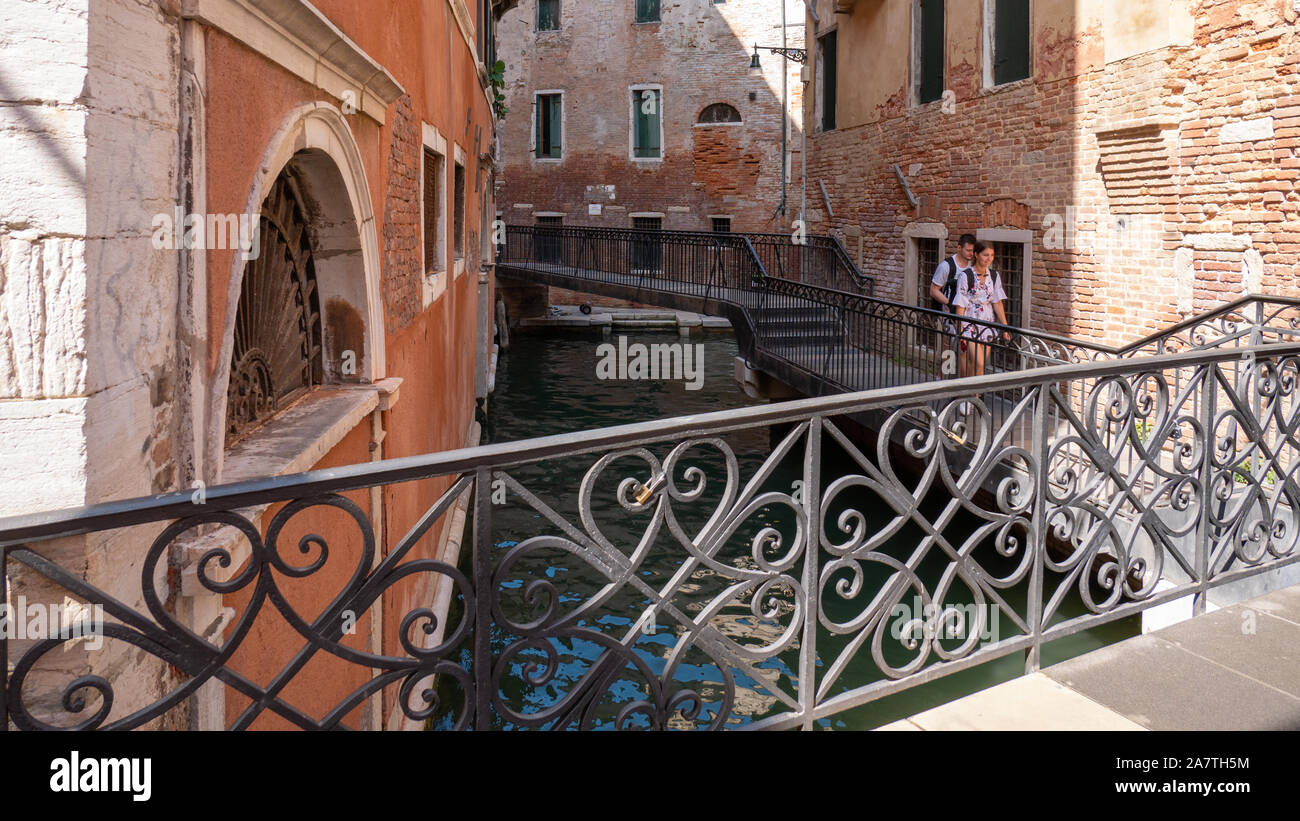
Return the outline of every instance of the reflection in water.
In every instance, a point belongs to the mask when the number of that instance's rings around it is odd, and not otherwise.
[[[801,440],[774,468],[760,490],[776,494],[735,525],[712,560],[692,556],[670,525],[651,527],[653,503],[641,509],[632,498],[639,483],[647,482],[677,443],[667,442],[618,457],[592,471],[602,454],[557,459],[510,469],[509,478],[545,504],[539,510],[511,487],[505,503],[493,505],[494,583],[500,601],[491,636],[498,662],[495,676],[505,715],[498,710],[495,726],[650,726],[635,702],[655,697],[676,707],[667,726],[684,729],[706,727],[725,711],[730,726],[797,709],[800,626],[793,586],[801,582],[799,557],[785,561],[796,536],[803,447]],[[751,405],[733,381],[734,338],[714,333],[688,340],[705,348],[703,390],[687,390],[685,381],[621,381],[596,379],[599,337],[524,337],[502,355],[486,428],[486,441],[500,442]],[[725,434],[679,453],[668,488],[672,517],[689,546],[721,504],[754,476],[786,431],[759,429]],[[870,728],[1020,675],[1024,659],[1014,654],[817,722],[820,728]],[[859,630],[838,635],[819,624],[817,672],[819,687],[842,654],[847,661],[823,699],[884,678]],[[839,513],[851,508],[867,512],[869,529],[898,528],[878,552],[905,561],[925,534],[910,521],[893,522],[892,512],[864,486],[840,493],[828,511],[828,533],[835,537]],[[833,574],[820,585],[827,622],[848,624],[864,611],[890,573],[886,564],[866,564],[857,595],[836,594],[853,587],[847,574]],[[1136,621],[1128,619],[1044,647],[1045,665],[1135,633]],[[862,471],[828,436],[823,454],[822,487],[842,475]],[[1008,573],[1020,559],[1002,556],[980,543],[973,554],[990,573]],[[934,550],[917,572],[932,591],[950,562]],[[881,658],[891,667],[902,667],[916,655],[900,641],[886,639]],[[698,619],[707,611],[707,626],[690,646],[679,646],[686,618]],[[1024,584],[1001,591],[1009,608],[1023,613],[1027,594]],[[568,615],[568,629],[532,636],[533,625]],[[969,606],[976,596],[957,581],[944,601]],[[648,617],[647,605],[664,589],[674,591],[656,621]],[[751,579],[776,567],[785,581],[759,586]],[[628,342],[678,342],[674,335],[639,334]],[[947,500],[927,498],[923,511],[933,517]],[[958,519],[949,529],[975,531],[978,521]],[[999,620],[1003,639],[1019,632],[1010,619]],[[897,635],[907,616],[901,614],[883,633]],[[608,577],[630,568],[627,582],[611,584]],[[584,541],[591,535],[587,549],[576,549],[565,541]],[[581,700],[589,691],[598,694],[595,704]],[[578,688],[582,679],[600,686]],[[660,678],[670,682],[657,694]],[[735,701],[723,703],[730,688]]]

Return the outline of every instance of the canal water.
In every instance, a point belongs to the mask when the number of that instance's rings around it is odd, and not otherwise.
[[[650,514],[619,503],[620,483],[648,480],[657,466],[640,453],[623,456],[592,475],[584,498],[583,480],[602,453],[518,466],[494,492],[492,543],[499,608],[491,639],[499,659],[495,675],[504,706],[495,709],[494,726],[509,729],[586,720],[594,728],[647,726],[646,716],[626,704],[651,697],[651,681],[673,666],[668,696],[685,690],[677,706],[699,708],[693,719],[675,714],[670,727],[706,727],[723,708],[726,678],[732,678],[734,701],[727,712],[729,727],[788,712],[797,697],[798,631],[793,590],[781,585],[726,600],[739,574],[781,564],[795,538],[796,516],[779,498],[756,506],[718,550],[716,567],[698,562],[683,570],[692,557],[668,526],[647,534]],[[517,337],[510,351],[501,353],[484,439],[496,443],[754,405],[733,380],[736,343],[731,333],[713,332],[680,340],[675,333],[627,334],[627,346],[684,343],[703,353],[703,377],[698,390],[688,389],[688,379],[603,379],[601,343],[618,343],[618,337],[554,334]],[[673,472],[680,492],[704,483],[697,499],[673,501],[672,512],[685,534],[697,534],[721,502],[729,471],[742,489],[780,442],[785,432],[762,428],[723,435],[735,463],[717,443],[704,443],[685,451]],[[1023,656],[1016,653],[818,721],[819,729],[870,729],[1013,678],[1023,673]],[[675,581],[672,603],[694,618],[711,606],[708,622],[740,651],[766,660],[733,666],[697,646],[675,653],[683,628],[671,615],[652,625],[638,624],[651,592]],[[855,651],[850,645],[858,630],[841,635],[822,626],[818,634],[817,679],[822,682],[843,652],[850,659],[826,693],[830,696],[886,678],[873,658],[870,635]],[[854,572],[845,567],[820,586],[828,620],[847,624],[863,611],[892,571],[886,562],[863,563],[857,596],[833,593],[854,588]],[[592,527],[624,561],[636,564],[638,584],[609,585],[605,573],[563,546],[574,530],[592,537]],[[1137,634],[1140,622],[1133,617],[1054,642],[1043,649],[1044,666]],[[841,512],[862,511],[868,533],[890,527],[893,512],[864,487],[850,487],[837,496],[827,518],[833,538]],[[804,447],[799,441],[762,485],[763,492],[798,493]],[[973,555],[988,573],[1010,577],[1021,558],[1000,554],[992,536],[978,538]],[[909,614],[901,613],[884,633],[880,654],[887,665],[901,668],[916,656],[897,638]],[[862,473],[851,455],[825,437],[822,488],[841,475]],[[904,561],[924,534],[905,523],[876,552]],[[574,631],[530,639],[530,623],[574,612]],[[917,573],[931,591],[950,564],[936,547]],[[574,705],[575,683],[600,677],[599,697],[593,705]],[[988,531],[988,524],[971,516],[949,525],[949,539]],[[1028,585],[1019,582],[1000,592],[1011,609],[1023,613]],[[975,609],[975,595],[958,580],[944,601]],[[1021,632],[1003,613],[984,627],[1005,637]],[[640,632],[630,656],[611,661],[616,641]],[[648,446],[651,459],[665,460],[676,441]],[[1076,597],[1065,605],[1058,619],[1084,612]],[[935,516],[945,500],[928,497],[922,509]],[[801,564],[794,561],[788,575],[798,583]],[[960,637],[942,640],[949,651],[963,643]],[[773,655],[760,649],[774,643],[782,648]],[[821,568],[835,558],[822,550]]]

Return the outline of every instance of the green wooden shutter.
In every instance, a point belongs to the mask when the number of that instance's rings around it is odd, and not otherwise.
[[[659,90],[633,90],[632,100],[634,115],[634,157],[643,158],[657,158],[662,156],[660,141],[660,121],[662,113],[661,96]],[[645,113],[646,102],[653,97],[653,113]]]
[[[535,157],[541,157],[542,145],[541,113],[542,109],[542,101],[539,97],[534,97],[533,107],[535,124],[534,132],[534,153]]]
[[[831,32],[821,38],[820,43],[823,60],[822,113],[822,131],[830,131],[836,129],[837,69],[837,32]]]
[[[654,108],[653,113],[647,116],[647,156],[654,157],[661,157],[660,134],[660,124],[662,113],[660,92],[654,89],[653,93],[654,101]]]
[[[637,0],[636,7],[636,22],[656,22],[660,20],[660,5],[659,0]]]
[[[921,0],[920,41],[921,75],[920,79],[919,98],[921,103],[930,102],[941,98],[944,90],[944,62],[945,58],[944,25],[944,0]]]
[[[559,5],[557,0],[538,0],[538,7],[537,30],[541,31],[554,30],[559,30]]]
[[[995,11],[993,59],[993,83],[998,85],[1026,78],[1030,75],[1029,56],[1030,33],[1029,28],[1029,0],[997,0]]]
[[[550,130],[550,157],[557,158],[562,156],[561,136],[563,132],[562,125],[562,119],[561,95],[557,94],[549,96],[550,108],[549,126]]]
[[[541,158],[543,155],[543,127],[544,111],[546,107],[544,97],[534,97],[535,137],[535,157]]]

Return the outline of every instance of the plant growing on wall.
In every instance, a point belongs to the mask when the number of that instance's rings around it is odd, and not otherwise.
[[[489,73],[489,79],[493,92],[493,101],[494,111],[498,119],[504,119],[508,111],[505,101],[504,87],[505,83],[504,79],[505,65],[504,61],[496,60]]]

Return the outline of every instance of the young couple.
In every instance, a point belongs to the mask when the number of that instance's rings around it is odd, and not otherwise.
[[[1004,307],[1007,297],[1003,289],[1000,273],[991,267],[995,253],[992,244],[980,241],[970,234],[964,234],[959,238],[957,253],[940,263],[933,275],[930,290],[931,298],[956,316],[1008,324]],[[996,328],[958,321],[956,331],[961,340],[960,348],[965,354],[959,376],[984,375],[990,344],[997,336]],[[1004,340],[1010,341],[1010,333],[1004,330],[1001,335]]]

